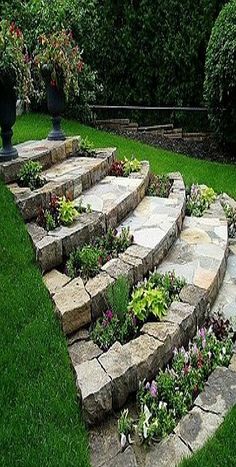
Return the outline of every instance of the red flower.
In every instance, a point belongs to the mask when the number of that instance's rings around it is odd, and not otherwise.
[[[52,79],[50,83],[52,85],[50,86],[56,87],[56,80]]]

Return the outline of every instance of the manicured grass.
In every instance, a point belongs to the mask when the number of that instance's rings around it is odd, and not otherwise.
[[[38,466],[57,467],[71,466],[86,467],[90,465],[86,430],[82,421],[76,397],[76,389],[70,363],[65,339],[62,333],[47,291],[43,283],[41,274],[35,263],[33,250],[25,226],[9,192],[0,180],[0,347],[0,465],[6,467],[34,467]]]
[[[189,459],[183,461],[180,467],[235,467],[236,465],[235,435],[236,431],[236,405],[226,418],[224,423],[217,431],[214,437],[207,442],[203,449],[202,449],[195,454]]]
[[[195,159],[183,155],[152,147],[136,141],[114,135],[85,126],[73,121],[64,121],[63,126],[67,135],[74,135],[79,134],[83,137],[88,136],[89,140],[93,142],[96,147],[105,147],[109,146],[118,147],[119,157],[134,155],[141,160],[148,159],[154,172],[161,173],[179,171],[183,174],[185,181],[189,184],[193,182],[205,183],[213,187],[215,191],[220,192],[225,191],[236,199],[236,165],[230,165]],[[36,114],[26,115],[19,117],[15,126],[15,142],[24,141],[28,139],[40,139],[45,137],[49,131],[50,125],[49,118],[43,115]]]

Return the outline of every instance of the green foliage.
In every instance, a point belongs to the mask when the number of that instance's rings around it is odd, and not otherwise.
[[[93,341],[104,350],[107,350],[117,341],[123,344],[136,335],[137,329],[136,321],[131,313],[128,312],[129,284],[127,280],[123,277],[119,277],[115,283],[108,289],[108,302],[111,309],[108,310],[104,313],[102,318],[98,319],[90,334]]]
[[[150,177],[149,185],[147,189],[147,195],[150,196],[156,196],[166,198],[168,198],[172,184],[172,183],[168,175],[159,175],[159,176],[152,173]]]
[[[114,285],[110,286],[108,290],[107,297],[109,305],[118,318],[120,323],[123,323],[125,320],[125,316],[127,313],[129,302],[129,296],[130,286],[128,280],[124,277],[120,276],[117,280]]]
[[[11,86],[15,88],[17,98],[19,97],[26,102],[29,103],[29,98],[32,92],[32,84],[30,68],[30,61],[27,52],[27,50],[22,32],[15,24],[1,18],[0,23],[0,82],[1,86]]]
[[[105,253],[107,257],[117,257],[119,253],[123,253],[133,242],[133,237],[130,233],[129,227],[125,228],[123,227],[119,235],[116,229],[109,228],[107,232],[103,237],[99,238],[94,243],[100,247]]]
[[[210,120],[214,131],[221,141],[236,144],[236,48],[236,0],[231,0],[222,10],[213,28],[206,55],[205,82],[204,86],[205,90],[205,98],[209,111]]]
[[[234,208],[230,205],[224,202],[223,207],[228,223],[228,232],[229,238],[235,238],[236,236],[236,209]]]
[[[133,157],[130,159],[129,159],[125,157],[124,160],[124,174],[125,176],[129,176],[132,172],[138,172],[141,168],[141,162],[137,159]]]
[[[90,277],[94,277],[99,271],[100,267],[100,261],[102,253],[101,250],[94,246],[90,245],[86,245],[80,249],[78,249],[71,253],[69,258],[66,264],[67,271],[70,277],[74,278],[80,275],[86,280]]]
[[[204,214],[205,210],[209,209],[210,205],[214,202],[216,198],[216,194],[212,188],[205,186],[201,186],[193,184],[189,190],[187,190],[187,194],[186,211],[187,215],[198,217],[200,217]]]
[[[66,226],[71,225],[78,216],[78,212],[76,208],[74,206],[73,202],[68,199],[64,197],[60,198],[59,198],[58,202],[59,206],[59,219],[60,223]]]
[[[94,148],[94,144],[90,141],[88,137],[84,137],[86,138],[82,138],[80,144],[80,150],[84,152],[88,152],[93,150]]]
[[[28,161],[23,165],[18,174],[18,181],[19,185],[24,187],[28,187],[32,190],[38,189],[39,188],[43,186],[45,182],[43,178],[41,176],[42,170],[42,166],[39,162],[35,161]]]
[[[145,321],[152,315],[159,319],[166,315],[167,307],[167,296],[164,290],[160,289],[154,289],[149,286],[145,285],[141,286],[134,290],[132,294],[131,300],[129,304],[129,310],[133,312],[136,317],[139,321]]]

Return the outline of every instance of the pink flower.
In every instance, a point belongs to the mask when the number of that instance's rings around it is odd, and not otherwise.
[[[199,335],[202,339],[205,338],[206,334],[206,332],[205,328],[201,328],[199,331]]]
[[[106,313],[106,318],[110,321],[111,321],[113,317],[113,313],[112,310],[107,310]]]

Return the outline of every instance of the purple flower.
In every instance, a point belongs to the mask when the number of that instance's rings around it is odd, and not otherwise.
[[[156,398],[157,396],[158,388],[157,390],[157,385],[155,381],[152,381],[150,389],[150,394],[151,392],[152,397]]]
[[[112,310],[107,310],[105,314],[107,319],[110,321],[111,321],[113,317],[113,313]]]
[[[205,328],[201,328],[199,331],[199,336],[203,339],[204,339],[206,335],[206,331]]]

